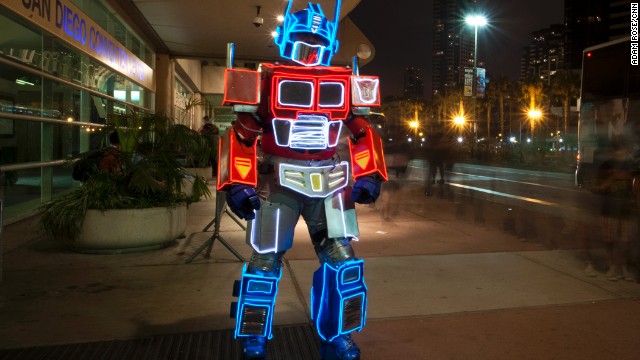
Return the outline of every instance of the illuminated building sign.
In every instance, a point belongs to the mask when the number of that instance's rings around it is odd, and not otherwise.
[[[0,0],[0,4],[15,12],[31,22],[71,44],[80,50],[97,59],[117,71],[125,75],[149,90],[155,91],[155,84],[152,69],[111,36],[108,32],[101,27],[69,1],[59,0]]]

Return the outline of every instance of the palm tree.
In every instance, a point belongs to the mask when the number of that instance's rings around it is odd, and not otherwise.
[[[559,70],[551,79],[551,92],[553,96],[559,96],[562,100],[563,108],[564,130],[565,138],[567,135],[570,106],[570,100],[576,98],[579,94],[580,78],[578,73],[568,70]]]
[[[481,107],[482,106],[486,112],[487,128],[487,139],[491,138],[491,116],[493,107],[495,103],[496,97],[496,90],[494,85],[492,82],[488,82],[485,91],[485,95],[481,103]],[[502,126],[501,129],[502,132]]]
[[[500,133],[503,134],[505,133],[504,124],[505,124],[504,107],[505,99],[509,97],[510,93],[512,90],[512,85],[509,79],[505,75],[500,75],[497,79],[493,84],[493,88],[495,93],[498,100],[499,113],[500,125]]]

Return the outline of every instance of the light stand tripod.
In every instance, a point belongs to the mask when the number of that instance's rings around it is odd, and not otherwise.
[[[226,241],[220,236],[220,223],[222,214],[225,213],[244,230],[246,230],[246,226],[231,212],[227,208],[224,192],[216,191],[216,201],[215,216],[213,220],[209,222],[201,232],[206,232],[214,224],[214,230],[210,237],[192,254],[188,258],[184,263],[191,263],[197,255],[203,251],[206,247],[207,251],[203,254],[205,258],[209,258],[215,241],[216,239],[225,246],[236,258],[242,262],[246,260]],[[196,233],[192,233],[187,241]]]

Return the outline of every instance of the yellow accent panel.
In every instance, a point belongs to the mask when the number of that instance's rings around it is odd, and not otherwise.
[[[310,175],[311,183],[311,187],[313,191],[317,192],[322,191],[322,174],[318,173],[313,173],[311,174]]]
[[[370,151],[366,150],[355,154],[354,158],[356,162],[362,169],[366,169],[371,157],[369,152]]]
[[[234,164],[236,169],[242,178],[243,179],[245,179],[250,171],[252,166],[251,161],[250,159],[244,158],[236,158]]]

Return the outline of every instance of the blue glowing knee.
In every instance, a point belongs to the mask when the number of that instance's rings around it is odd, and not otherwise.
[[[242,279],[236,282],[234,286],[234,296],[238,296],[238,301],[232,304],[231,316],[236,318],[235,333],[235,337],[250,337],[255,336],[272,339],[272,325],[274,309],[277,293],[278,283],[282,274],[280,267],[275,275],[267,274],[253,274],[247,273],[247,264],[244,265],[242,275]]]
[[[311,291],[311,317],[319,335],[323,341],[331,341],[338,336],[361,330],[365,324],[366,316],[367,299],[366,295],[367,289],[364,279],[364,261],[359,259],[351,259],[337,264],[324,263],[314,274],[313,285]]]

